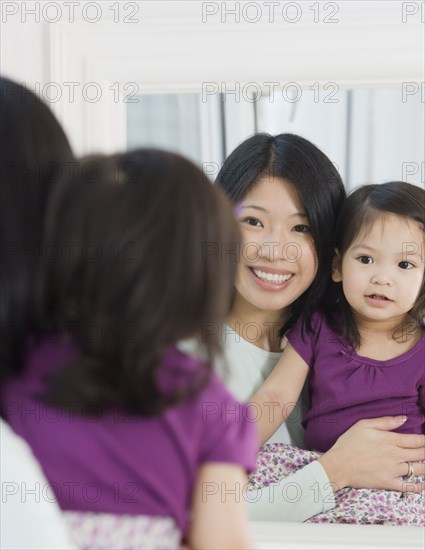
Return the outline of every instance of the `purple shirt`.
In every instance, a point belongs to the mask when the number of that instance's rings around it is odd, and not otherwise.
[[[305,441],[309,448],[324,452],[331,448],[339,436],[359,420],[384,416],[407,415],[409,419],[395,432],[425,434],[425,335],[407,352],[393,359],[381,361],[359,356],[343,336],[332,330],[321,315],[316,313],[312,320],[313,334],[301,333],[301,319],[288,334],[288,340],[297,352],[310,367],[310,379],[311,407],[304,417],[303,422],[306,428]]]
[[[1,397],[7,420],[16,432],[29,442],[63,510],[173,517],[183,533],[187,531],[192,492],[199,466],[205,463],[219,462],[237,464],[251,472],[255,467],[257,446],[256,426],[243,414],[236,418],[235,411],[238,405],[214,373],[209,385],[193,398],[168,409],[158,417],[150,418],[133,417],[121,411],[111,412],[100,417],[78,416],[70,406],[63,410],[53,409],[33,397],[43,388],[43,376],[74,358],[77,352],[71,344],[46,342],[30,351],[23,375],[4,384]],[[160,383],[163,390],[172,383],[191,377],[200,366],[200,361],[174,348],[165,355],[160,370]],[[52,498],[51,491],[46,489],[46,498]]]

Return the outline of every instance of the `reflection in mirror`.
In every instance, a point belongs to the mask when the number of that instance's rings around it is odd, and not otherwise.
[[[136,101],[127,105],[127,144],[129,149],[140,146],[153,146],[181,153],[203,167],[207,174],[214,180],[225,157],[244,139],[256,132],[282,133],[287,132],[299,134],[313,142],[329,156],[338,168],[348,189],[367,183],[379,183],[390,180],[401,179],[420,186],[425,185],[425,165],[423,155],[425,148],[424,117],[425,106],[419,93],[403,96],[401,88],[340,90],[337,84],[330,82],[321,87],[317,82],[304,90],[296,84],[285,89],[256,93],[235,89],[235,93],[218,94],[158,94],[137,96]]]
[[[200,166],[207,161],[222,162],[226,153],[220,102],[219,97],[203,103],[201,94],[182,94],[156,94],[135,96],[127,108],[127,148],[132,149],[138,147],[153,147],[169,150],[184,155]]]
[[[199,94],[159,94],[153,95],[137,96],[137,102],[128,104],[127,117],[127,144],[129,149],[141,146],[154,146],[174,151],[185,155],[198,163],[202,162],[200,144],[201,139],[200,122],[200,103]]]

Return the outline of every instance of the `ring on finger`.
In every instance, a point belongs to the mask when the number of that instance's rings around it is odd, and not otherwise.
[[[408,468],[408,472],[406,476],[405,475],[405,479],[409,481],[413,480],[414,476],[414,468],[412,463],[411,462],[407,462]]]

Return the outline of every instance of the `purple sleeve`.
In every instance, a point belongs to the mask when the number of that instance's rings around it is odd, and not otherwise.
[[[424,365],[425,351],[425,339],[423,335],[422,340],[423,344],[422,349],[422,353],[418,354],[423,356],[419,358],[419,364],[421,367],[422,376],[419,381],[418,386],[418,394],[419,408],[422,415],[422,420],[425,420],[425,369]],[[422,424],[422,434],[425,434],[425,421]]]
[[[295,350],[308,365],[311,366],[314,357],[316,344],[320,331],[322,319],[320,315],[314,314],[312,318],[312,327],[313,331],[311,334],[304,325],[304,318],[302,317],[298,320],[292,329],[288,332],[287,336],[288,342],[290,342],[292,346]]]
[[[211,383],[207,389],[200,395],[202,420],[205,425],[202,431],[203,435],[200,452],[200,463],[212,462],[229,463],[240,465],[249,473],[255,470],[258,447],[258,437],[255,419],[251,418],[245,403],[237,402],[224,386],[217,376],[213,375]]]

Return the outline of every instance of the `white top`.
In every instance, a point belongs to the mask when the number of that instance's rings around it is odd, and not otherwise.
[[[0,460],[1,488],[0,511],[1,524],[0,537],[0,548],[7,550],[63,550],[76,548],[69,542],[67,529],[63,517],[52,492],[37,462],[25,441],[18,437],[6,423],[0,419]]]
[[[260,496],[255,498],[255,502],[247,502],[248,511],[251,520],[264,521],[290,521],[301,522],[317,514],[332,509],[335,505],[334,494],[324,469],[318,462],[314,461],[286,478],[277,486],[262,489]],[[241,401],[249,400],[272,370],[280,357],[281,353],[269,352],[261,349],[245,340],[229,327],[223,324],[221,338],[223,346],[225,362],[227,366],[227,373],[225,366],[223,377],[227,388]],[[278,442],[304,447],[303,435],[304,431],[301,425],[301,418],[306,402],[306,392],[304,391],[293,412],[285,424],[280,427],[267,443]],[[296,484],[302,489],[298,492],[302,497],[296,502],[289,502],[283,497],[291,492],[284,488],[289,484]]]
[[[240,401],[248,401],[258,389],[271,372],[281,356],[281,352],[268,352],[252,344],[244,339],[229,327],[225,325],[222,335],[224,346],[225,361],[228,366],[228,373],[224,372],[223,376],[227,387]],[[304,449],[304,430],[301,424],[302,414],[307,405],[307,395],[304,391],[293,411],[285,423],[280,426],[267,443],[288,443]],[[270,413],[281,414],[279,410],[275,409]]]

